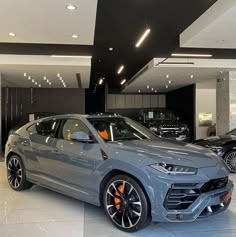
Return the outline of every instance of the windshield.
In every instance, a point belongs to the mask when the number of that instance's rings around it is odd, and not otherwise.
[[[176,118],[174,114],[172,113],[174,112],[163,110],[158,110],[156,111],[145,111],[144,114],[145,117],[145,121],[151,121],[155,120],[153,121],[164,120],[176,120]]]
[[[101,118],[88,118],[88,120],[98,132],[98,133],[104,140],[109,141],[114,141],[133,140],[155,139],[158,138],[148,129],[130,119],[126,118],[117,117],[105,117]]]

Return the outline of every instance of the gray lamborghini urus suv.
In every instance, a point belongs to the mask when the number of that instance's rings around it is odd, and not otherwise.
[[[158,222],[188,222],[207,217],[225,210],[230,204],[233,187],[232,181],[228,179],[229,172],[222,159],[212,152],[204,148],[189,144],[159,138],[148,129],[126,117],[107,115],[59,115],[38,120],[28,123],[10,135],[6,145],[5,154],[8,181],[12,189],[19,191],[29,188],[35,183],[42,186],[95,205],[103,206],[108,217],[115,226],[124,231],[132,232],[142,228],[150,220]]]

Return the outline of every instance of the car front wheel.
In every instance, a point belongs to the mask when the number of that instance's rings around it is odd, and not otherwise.
[[[232,151],[226,154],[224,159],[226,164],[232,173],[236,173],[236,151]]]
[[[27,181],[26,178],[24,165],[20,157],[14,155],[10,157],[7,163],[7,178],[10,185],[13,190],[18,191],[24,190],[29,188],[32,187],[33,184]]]
[[[128,176],[124,175],[118,175],[111,179],[107,184],[104,191],[103,200],[105,211],[109,218],[116,227],[124,231],[128,232],[132,232],[136,231],[144,226],[147,222],[149,218],[149,211],[148,202],[145,194],[143,190],[137,182],[132,178]]]

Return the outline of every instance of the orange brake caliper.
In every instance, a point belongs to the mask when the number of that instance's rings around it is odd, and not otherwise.
[[[120,208],[120,199],[116,197],[114,197],[114,201],[116,209],[119,210]],[[119,193],[117,190],[115,194],[116,196],[120,196],[119,192],[122,193],[124,193],[124,189],[123,185],[121,185],[118,187]]]

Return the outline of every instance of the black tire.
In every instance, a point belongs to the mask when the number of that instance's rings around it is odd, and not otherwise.
[[[33,184],[27,181],[26,178],[24,165],[20,157],[16,155],[13,155],[8,159],[7,164],[7,179],[9,184],[12,189],[16,191],[20,191],[31,188]]]
[[[224,160],[231,173],[236,173],[236,151],[231,151],[225,154],[227,155],[224,156]]]
[[[142,188],[136,180],[127,175],[118,175],[114,177],[106,184],[103,195],[103,204],[106,214],[109,218],[112,223],[119,229],[126,232],[134,232],[138,230],[147,225],[150,219],[150,212],[147,198]]]

